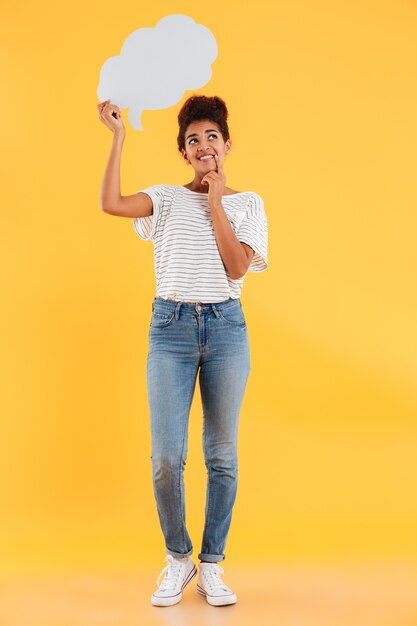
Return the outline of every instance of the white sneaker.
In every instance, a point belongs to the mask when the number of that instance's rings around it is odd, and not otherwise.
[[[237,602],[237,596],[223,581],[220,575],[225,573],[223,569],[218,563],[210,563],[200,562],[199,565],[200,570],[197,582],[197,590],[201,595],[205,596],[208,603],[215,606],[220,606],[229,604],[233,604]]]
[[[183,590],[188,583],[192,580],[197,573],[197,568],[192,560],[191,556],[181,559],[176,558],[167,553],[166,559],[168,563],[161,572],[157,581],[158,589],[151,595],[151,604],[158,606],[169,606],[177,603],[181,601],[183,594]],[[160,579],[165,571],[165,577],[160,585]]]

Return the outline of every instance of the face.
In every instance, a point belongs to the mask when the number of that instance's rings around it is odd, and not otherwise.
[[[210,155],[217,154],[223,167],[225,157],[230,151],[231,147],[229,139],[225,143],[217,123],[210,120],[199,120],[190,124],[187,128],[185,134],[185,149],[183,153],[184,160],[192,165],[196,172],[201,178],[211,170],[216,170],[216,164],[214,156],[201,160],[202,155]]]

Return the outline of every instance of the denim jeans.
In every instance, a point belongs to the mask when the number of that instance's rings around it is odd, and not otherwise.
[[[238,460],[237,447],[239,414],[250,370],[250,350],[246,323],[240,299],[229,298],[219,303],[190,303],[154,297],[149,332],[149,348],[147,360],[147,388],[151,422],[152,468],[153,487],[160,524],[165,540],[166,553],[178,558],[192,555],[193,546],[186,527],[183,473],[187,457],[189,416],[198,372],[203,411],[203,450],[207,474],[205,522],[199,559],[217,563],[225,559],[224,550],[231,522],[232,510],[236,497],[238,477]]]

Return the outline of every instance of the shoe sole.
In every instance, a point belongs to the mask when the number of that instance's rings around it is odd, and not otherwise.
[[[231,604],[235,604],[237,601],[237,597],[235,593],[222,596],[211,596],[207,594],[201,586],[197,582],[197,591],[200,595],[204,596],[209,604],[215,606],[222,606]]]
[[[184,582],[180,591],[176,594],[172,596],[164,596],[166,597],[151,595],[151,601],[152,605],[157,606],[170,606],[176,604],[182,600],[184,588],[186,587],[197,574],[197,569],[195,564],[193,568],[190,572]]]

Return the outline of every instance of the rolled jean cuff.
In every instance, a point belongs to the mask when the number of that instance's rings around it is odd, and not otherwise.
[[[193,549],[192,548],[189,552],[185,553],[184,554],[172,551],[173,550],[166,549],[166,553],[171,555],[175,558],[183,558],[187,557],[191,555],[193,551]]]
[[[216,562],[223,561],[225,558],[225,554],[221,555],[209,554],[199,553],[198,555],[198,559],[210,562]]]

